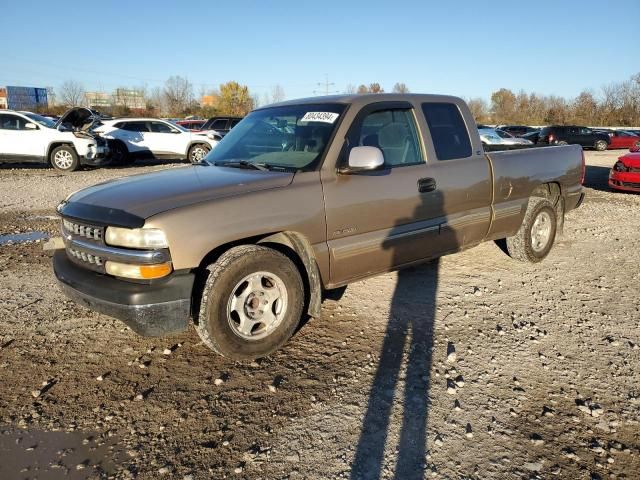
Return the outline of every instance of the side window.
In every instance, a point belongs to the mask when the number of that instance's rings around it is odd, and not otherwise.
[[[229,128],[231,129],[232,128],[236,126],[241,120],[242,119],[235,119],[231,120]]]
[[[150,131],[156,133],[171,133],[173,130],[170,126],[164,123],[160,122],[149,122],[150,127]],[[184,128],[189,128],[188,126]]]
[[[147,126],[145,122],[127,122],[123,124],[122,129],[127,131],[138,132],[146,132],[148,131]]]
[[[23,118],[16,115],[2,114],[4,115],[0,115],[0,129],[9,130],[24,130],[27,122]]]
[[[580,134],[584,135],[588,135],[592,134],[592,131],[588,128],[582,127],[584,128],[580,128]]]
[[[452,103],[423,103],[422,108],[427,122],[438,160],[445,160],[470,157],[472,153],[471,143],[467,129],[461,114],[457,106]]]
[[[373,146],[379,148],[383,153],[386,167],[392,167],[412,165],[423,163],[418,135],[412,109],[392,109],[373,112],[364,118],[361,126],[359,146]]]
[[[227,119],[216,119],[212,124],[211,129],[216,130],[225,130],[227,127]]]

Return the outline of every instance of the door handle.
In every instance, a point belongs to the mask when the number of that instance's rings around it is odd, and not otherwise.
[[[419,179],[417,183],[418,185],[418,189],[420,193],[426,193],[431,192],[436,190],[436,182],[434,178],[426,177],[428,178],[423,178]]]

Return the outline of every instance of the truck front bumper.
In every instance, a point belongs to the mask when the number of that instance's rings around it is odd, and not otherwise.
[[[53,259],[54,271],[60,286],[65,295],[76,302],[90,309],[121,320],[137,333],[146,336],[161,336],[181,332],[187,328],[190,315],[192,290],[195,276],[191,273],[178,274],[174,273],[162,280],[147,284],[129,282],[82,268],[71,261],[64,250],[56,250]]]

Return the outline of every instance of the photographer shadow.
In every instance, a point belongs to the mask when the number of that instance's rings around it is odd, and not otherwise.
[[[436,259],[427,264],[405,268],[398,272],[376,373],[370,390],[368,402],[351,471],[351,478],[355,480],[380,478],[383,471],[392,469],[395,460],[394,478],[401,480],[422,479],[426,468],[427,434],[434,329],[440,262]],[[405,264],[407,260],[407,249],[419,249],[412,256],[427,258],[442,250],[443,245],[455,251],[457,244],[454,232],[436,225],[447,221],[441,192],[435,191],[421,195],[421,205],[416,208],[414,218],[399,220],[382,245],[384,249],[392,252],[391,258],[394,266]],[[406,226],[424,217],[425,208],[433,219],[429,223],[437,226],[426,233],[417,232],[418,240],[412,235],[406,235]],[[397,445],[387,445],[390,432],[399,430],[393,421],[395,411],[402,415]],[[385,446],[387,452],[394,452],[395,459],[385,457]]]

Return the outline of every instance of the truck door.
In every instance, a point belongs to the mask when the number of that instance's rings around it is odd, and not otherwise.
[[[493,186],[489,162],[481,148],[473,149],[469,132],[475,130],[475,122],[466,108],[462,109],[454,102],[423,102],[421,108],[425,122],[426,140],[429,154],[427,160],[427,176],[434,179],[441,208],[440,242],[442,246],[441,253],[454,251],[482,242],[487,235],[492,216],[492,201]],[[512,187],[508,180],[500,183],[506,192],[500,192],[503,197],[509,198]],[[466,122],[462,111],[466,111]]]
[[[338,164],[345,166],[351,146],[373,146],[382,150],[385,161],[384,168],[378,171],[348,174],[323,171],[323,187],[325,198],[327,233],[331,270],[331,283],[338,284],[384,271],[428,257],[443,248],[439,243],[439,227],[442,215],[442,207],[430,182],[416,119],[416,113],[410,102],[381,102],[365,106],[358,114],[349,130]]]

